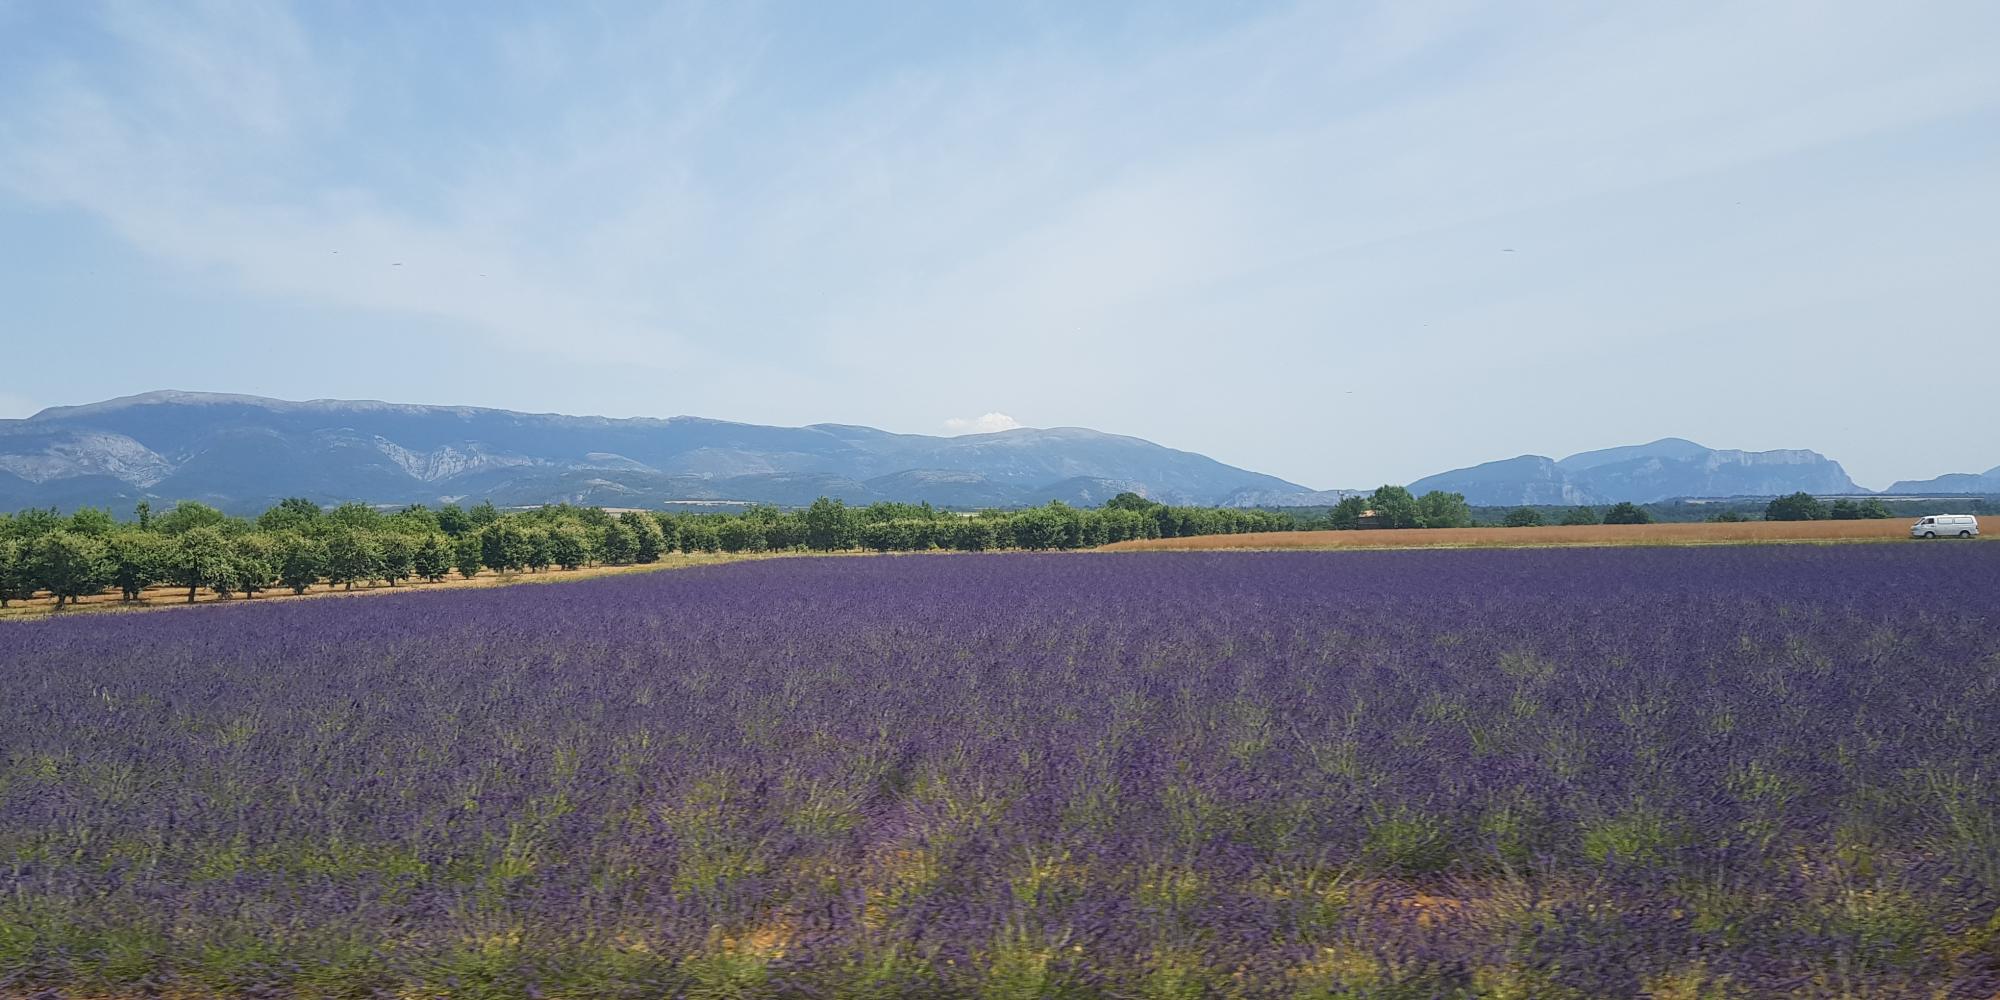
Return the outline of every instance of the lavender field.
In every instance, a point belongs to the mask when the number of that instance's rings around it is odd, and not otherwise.
[[[0,995],[1052,997],[1990,997],[2000,990],[2000,547],[1911,544],[1637,550],[960,556],[788,559],[562,585],[0,623]]]

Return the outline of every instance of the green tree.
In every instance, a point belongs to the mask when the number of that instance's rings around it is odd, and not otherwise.
[[[822,496],[814,501],[803,514],[806,547],[816,551],[832,551],[853,547],[855,525],[844,503]]]
[[[257,524],[260,529],[269,532],[296,532],[304,534],[312,534],[318,530],[324,513],[318,504],[306,498],[293,497],[284,499],[258,517]]]
[[[589,550],[586,534],[580,526],[573,524],[561,524],[543,531],[547,541],[546,556],[542,565],[554,564],[565,570],[575,570],[588,562]]]
[[[1015,547],[1031,551],[1039,551],[1058,548],[1064,545],[1066,538],[1066,525],[1062,516],[1050,507],[1037,507],[1018,512],[1011,519],[1012,541]]]
[[[97,593],[105,587],[111,577],[111,565],[104,542],[98,538],[65,530],[58,530],[42,536],[34,542],[29,559],[32,578],[40,589],[46,590],[57,599],[56,608],[61,609],[77,598]]]
[[[766,542],[761,525],[745,517],[728,518],[716,526],[717,541],[722,551],[734,553],[761,550]]]
[[[1887,519],[1893,516],[1889,508],[1882,500],[1875,498],[1869,498],[1861,502],[1859,509],[1859,518],[1864,519]]]
[[[1126,491],[1118,494],[1104,504],[1104,509],[1111,510],[1121,510],[1142,513],[1150,513],[1153,508],[1160,505],[1135,492]]]
[[[194,603],[198,589],[204,587],[212,589],[220,582],[226,583],[229,572],[230,545],[217,524],[198,524],[179,533],[163,551],[163,575],[168,581],[187,588],[187,603]],[[159,519],[165,521],[189,505],[183,504]]]
[[[1857,503],[1851,499],[1842,498],[1835,501],[1828,509],[1828,514],[1832,520],[1855,520],[1860,518],[1860,509]]]
[[[34,589],[21,543],[13,538],[0,533],[0,608],[6,608],[11,600],[30,598]]]
[[[480,530],[481,553],[480,560],[484,565],[501,573],[517,572],[529,566],[533,553],[532,544],[523,528],[512,519],[503,519],[492,523]]]
[[[679,541],[682,551],[690,553],[697,552],[715,552],[720,550],[720,538],[716,523],[705,517],[682,519],[678,525]]]
[[[1540,511],[1530,507],[1520,507],[1511,511],[1504,517],[1503,524],[1507,527],[1527,527],[1540,526],[1544,524],[1544,519]]]
[[[452,566],[465,579],[473,579],[482,569],[482,533],[477,531],[469,531],[456,538],[453,544]]]
[[[498,522],[501,518],[500,513],[490,500],[486,500],[467,511],[468,519],[475,529],[482,529],[486,526]]]
[[[277,537],[275,555],[279,581],[296,594],[302,594],[328,573],[328,553],[326,545],[317,539],[293,531]]]
[[[658,561],[665,548],[665,541],[657,521],[644,513],[636,511],[627,511],[619,515],[619,522],[633,537],[632,560],[638,563],[650,564]]]
[[[394,588],[399,581],[410,578],[415,572],[416,542],[410,536],[399,531],[386,531],[376,536],[377,552],[377,574]]]
[[[986,517],[963,518],[951,526],[948,535],[948,543],[951,548],[965,552],[978,552],[997,548],[1000,543],[999,528],[1007,522],[1001,519]]]
[[[279,572],[276,543],[269,535],[258,533],[246,533],[231,540],[230,572],[225,576],[234,590],[252,598],[278,582]]]
[[[1428,528],[1451,528],[1468,527],[1472,524],[1471,510],[1462,494],[1439,491],[1429,491],[1417,500],[1421,526]]]
[[[452,566],[454,552],[450,537],[441,533],[432,533],[424,536],[414,553],[413,564],[416,575],[432,583],[440,582],[449,572]]]
[[[107,553],[112,565],[110,583],[119,588],[122,600],[128,602],[137,601],[145,588],[161,578],[165,546],[159,536],[143,530],[123,530],[112,536],[107,543]]]
[[[1422,511],[1415,497],[1404,486],[1384,485],[1376,490],[1370,498],[1369,507],[1374,511],[1379,525],[1385,528],[1411,528],[1422,526]]]
[[[446,504],[437,513],[438,529],[452,539],[457,539],[476,528],[468,514],[458,504]]]
[[[86,507],[78,510],[71,516],[67,528],[71,533],[104,540],[120,529],[119,524],[107,510]]]
[[[1651,523],[1653,518],[1650,512],[1639,506],[1630,502],[1621,502],[1614,505],[1606,511],[1603,523],[1609,525],[1630,525]]]
[[[1595,508],[1587,505],[1573,507],[1566,511],[1560,523],[1565,526],[1589,526],[1601,523]]]
[[[326,543],[327,558],[326,574],[330,583],[351,591],[356,582],[374,580],[379,570],[380,551],[375,538],[368,532],[342,523],[329,536]]]
[[[1803,521],[1824,520],[1830,516],[1826,506],[1808,492],[1797,492],[1771,500],[1765,510],[1765,521]]]
[[[632,526],[621,519],[603,527],[604,537],[602,548],[603,558],[606,563],[616,565],[625,565],[634,563],[637,559],[639,544],[638,534]]]
[[[220,534],[230,519],[220,511],[207,505],[191,501],[181,501],[171,510],[153,519],[153,525],[160,533],[172,536],[178,536],[193,530],[203,528],[211,529]]]
[[[153,530],[151,505],[149,501],[141,500],[135,506],[134,513],[137,526],[141,531],[148,531]]]
[[[1329,511],[1327,516],[1326,527],[1333,530],[1355,530],[1361,526],[1361,520],[1370,508],[1368,498],[1358,495],[1343,496]]]
[[[540,527],[523,528],[522,534],[526,542],[525,566],[532,571],[539,572],[547,570],[554,562],[554,542],[548,530]]]
[[[381,527],[382,516],[373,506],[353,501],[341,504],[325,514],[326,518],[332,525],[360,531],[374,532]]]

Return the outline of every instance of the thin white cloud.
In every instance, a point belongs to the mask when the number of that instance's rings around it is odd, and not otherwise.
[[[110,55],[44,48],[1,68],[0,196],[80,211],[206,293],[433,321],[500,350],[615,362],[631,382],[601,386],[603,410],[927,427],[969,399],[996,399],[1045,421],[1127,431],[1318,486],[1365,485],[1528,450],[1555,453],[1676,433],[1722,447],[1814,446],[1871,482],[1916,467],[1972,465],[1885,430],[1831,439],[1815,415],[1831,387],[1936,426],[1977,423],[1978,372],[1858,365],[1887,329],[1976,341],[2000,297],[1976,269],[2000,251],[2000,195],[1984,127],[2000,104],[2000,63],[1987,54],[2000,5],[1945,0],[1920,12],[1874,3],[1639,5],[1378,2],[1240,8],[1195,32],[1123,35],[1065,20],[988,45],[952,22],[906,49],[882,49],[873,24],[830,42],[815,24],[745,6],[677,8],[651,23],[549,12],[506,18],[441,47],[433,18],[366,15],[362,24],[305,27],[334,7],[179,8],[166,20],[125,4],[104,17]],[[485,389],[533,408],[540,385],[577,374],[562,364],[522,365],[517,382]],[[1396,413],[1399,434],[1288,433]],[[162,315],[147,337],[200,331],[202,315]],[[41,7],[22,4],[10,25],[31,42]]]
[[[946,419],[943,423],[946,432],[952,435],[990,433],[1015,429],[1023,426],[1018,420],[1004,413],[996,412],[989,412],[976,417],[955,417]]]

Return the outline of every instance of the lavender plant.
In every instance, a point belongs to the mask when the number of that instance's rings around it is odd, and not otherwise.
[[[1990,997],[2000,984],[2000,549],[1850,546],[1560,551],[1034,555],[781,560],[561,585],[0,624],[0,993],[353,996],[1630,997]]]

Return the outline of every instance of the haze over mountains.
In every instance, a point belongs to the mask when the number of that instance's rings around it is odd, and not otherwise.
[[[1350,490],[1321,491],[1136,438],[1079,428],[1021,429],[953,437],[899,434],[854,425],[766,426],[687,417],[622,419],[523,413],[493,409],[330,400],[291,402],[250,396],[162,391],[80,406],[51,408],[26,419],[0,421],[0,510],[34,506],[126,508],[138,501],[200,500],[237,513],[259,510],[289,495],[325,502],[424,503],[492,501],[506,507],[565,501],[617,507],[658,506],[669,501],[741,501],[799,505],[825,494],[855,503],[894,500],[963,508],[1032,505],[1054,500],[1093,506],[1126,489],[1166,502],[1238,506],[1297,506],[1333,503]],[[1418,494],[1434,489],[1463,493],[1473,505],[1589,504],[1699,497],[1864,493],[1835,461],[1809,450],[1736,452],[1671,437],[1648,444],[1581,453],[1559,460],[1531,454],[1442,473],[1409,484]],[[2000,467],[1987,472],[1896,483],[1888,493],[2000,493]]]

